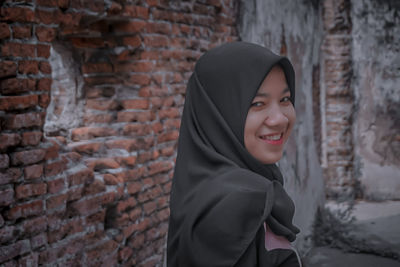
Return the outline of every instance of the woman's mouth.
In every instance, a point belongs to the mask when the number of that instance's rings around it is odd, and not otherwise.
[[[283,133],[273,133],[275,134],[261,135],[260,137],[263,141],[269,144],[275,145],[279,145],[283,144]]]

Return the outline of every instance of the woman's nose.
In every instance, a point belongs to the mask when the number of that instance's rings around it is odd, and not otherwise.
[[[288,123],[288,119],[282,111],[279,106],[276,106],[270,109],[264,122],[267,125],[271,127],[276,126],[285,125]]]

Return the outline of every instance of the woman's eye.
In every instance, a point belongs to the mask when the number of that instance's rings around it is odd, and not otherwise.
[[[255,102],[250,105],[253,107],[259,107],[263,105],[264,103],[259,101],[257,102]]]
[[[284,97],[281,99],[281,102],[287,102],[291,101],[291,98],[288,96]]]

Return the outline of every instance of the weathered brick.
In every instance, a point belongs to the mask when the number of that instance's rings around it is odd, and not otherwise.
[[[177,140],[179,135],[179,131],[177,130],[173,131],[160,134],[157,138],[158,143],[163,143],[165,142]]]
[[[161,162],[156,162],[150,165],[149,168],[149,175],[153,175],[154,174],[171,170],[173,167],[171,162],[169,161],[159,161]]]
[[[16,63],[12,61],[7,61],[5,60],[0,62],[0,78],[3,78],[9,76],[16,76],[17,68],[17,67]]]
[[[92,99],[88,99],[86,102],[86,108],[94,109],[104,111],[110,110],[114,110],[118,108],[118,104],[115,100],[111,100],[107,99],[106,100]]]
[[[22,223],[22,234],[24,235],[31,236],[46,231],[48,225],[47,221],[48,217],[44,215],[39,217],[25,219]]]
[[[100,158],[102,159],[89,160],[87,161],[87,165],[89,169],[96,171],[102,170],[105,169],[115,169],[120,167],[120,164],[113,158]]]
[[[167,47],[169,43],[168,38],[168,37],[160,35],[161,36],[146,36],[143,38],[143,42],[146,47],[154,48]]]
[[[67,194],[62,194],[60,195],[52,196],[46,199],[46,207],[48,211],[54,209],[60,209],[60,207],[64,209],[65,209],[68,196]]]
[[[93,171],[92,171],[89,169],[83,169],[81,170],[69,175],[67,178],[69,186],[71,186],[88,183],[92,182],[94,180],[94,176]]]
[[[16,39],[30,38],[32,35],[32,27],[29,25],[16,25],[12,27],[13,34],[13,38]]]
[[[45,163],[44,172],[46,177],[48,177],[56,175],[62,172],[67,168],[66,163],[64,160],[61,160],[46,164]]]
[[[43,126],[45,113],[25,113],[23,114],[9,115],[5,117],[5,128],[8,129],[15,129],[28,128],[36,126],[40,127]]]
[[[70,144],[69,145],[69,146],[72,150],[80,153],[87,154],[92,155],[90,154],[98,153],[103,147],[103,143],[97,142],[88,143],[84,142],[85,143],[78,142],[80,143]]]
[[[34,196],[46,194],[47,190],[47,186],[46,183],[41,183],[37,184],[25,184],[17,186],[15,190],[16,194],[17,199],[32,197],[30,196]]]
[[[31,150],[18,152],[15,152],[11,154],[11,161],[13,165],[19,165],[23,164],[26,165],[33,164],[39,162],[44,159],[45,155],[45,150],[43,149],[35,149]]]
[[[26,74],[38,74],[39,70],[39,63],[38,61],[30,60],[25,60],[23,61],[19,61],[18,64],[18,69],[19,73]]]
[[[82,216],[93,214],[93,213],[98,211],[98,210],[101,206],[101,196],[96,196],[98,197],[88,198],[70,203],[67,210],[68,212],[71,216],[76,215],[84,215]]]
[[[6,184],[15,182],[21,177],[22,173],[18,168],[9,168],[4,171],[1,171],[0,174],[0,184]]]
[[[14,239],[18,238],[18,232],[15,226],[7,226],[0,228],[0,243],[4,244]]]
[[[151,81],[151,79],[148,74],[131,74],[129,78],[129,82],[135,85],[144,86],[149,85]]]
[[[105,191],[106,188],[104,184],[101,180],[95,179],[92,183],[86,184],[84,190],[83,194],[86,195],[90,195],[99,193]]]
[[[148,109],[149,107],[149,101],[146,99],[130,99],[128,100],[123,100],[121,103],[123,108],[126,109]]]
[[[39,248],[48,244],[47,238],[47,234],[45,233],[41,233],[31,238],[31,245],[33,249]],[[38,254],[35,253],[34,255],[36,255],[34,260],[29,262],[31,264],[21,265],[24,266],[38,266]]]
[[[44,44],[38,44],[36,48],[37,54],[38,57],[49,58],[50,56],[50,45]]]
[[[43,212],[44,212],[44,201],[42,200],[36,200],[31,202],[19,204],[11,208],[11,209],[7,211],[6,216],[8,219],[12,220],[20,218],[25,218],[30,216],[39,215]]]
[[[13,43],[5,43],[2,47],[1,51],[2,51],[3,56],[23,57],[33,57],[35,52],[35,45],[31,44]]]
[[[36,90],[36,80],[32,79],[22,79],[13,78],[9,79],[1,80],[0,85],[0,89],[1,93],[5,95],[10,94],[16,94],[28,92]]]
[[[135,48],[140,46],[142,42],[141,38],[138,36],[126,36],[128,37],[123,37],[123,39],[122,41],[124,45],[129,46],[132,48]],[[120,59],[122,59],[121,57]]]
[[[111,128],[101,127],[83,127],[81,128],[77,128],[73,129],[71,133],[72,139],[73,140],[75,141],[92,139],[93,138],[98,137],[113,136],[117,135],[117,131]]]
[[[38,96],[36,95],[28,95],[24,96],[13,96],[1,97],[0,100],[0,110],[7,110],[5,111],[13,110],[17,110],[24,109],[37,106],[38,102]]]
[[[20,142],[21,138],[19,134],[14,134],[14,133],[12,134],[0,134],[0,149],[1,151],[5,150],[10,147],[17,146]]]
[[[5,39],[10,37],[10,32],[9,25],[6,23],[0,23],[0,39]]]
[[[50,91],[51,89],[52,79],[48,78],[42,78],[42,80],[41,78],[37,84],[37,90],[40,91]]]
[[[133,183],[128,183],[127,186],[127,190],[129,194],[134,194],[140,191],[142,187],[142,184],[139,182],[131,182]]]
[[[17,22],[34,22],[35,17],[33,12],[32,9],[27,8],[20,6],[22,7],[2,7],[0,13],[2,21],[3,20]]]
[[[123,128],[123,134],[127,136],[131,136],[135,137],[136,136],[143,136],[147,135],[151,133],[152,128],[150,125],[144,124],[126,124]]]
[[[122,111],[117,113],[117,121],[120,122],[146,122],[151,121],[155,119],[155,115],[153,111]]]
[[[9,156],[6,154],[0,154],[0,169],[8,168],[9,166]]]
[[[17,256],[20,255],[27,253],[30,249],[30,244],[29,240],[21,240],[9,245],[0,247],[0,262],[4,262]]]
[[[52,69],[50,63],[46,61],[40,61],[39,66],[40,73],[41,72],[45,74],[51,74]]]
[[[7,206],[14,202],[14,190],[9,188],[9,189],[0,190],[0,206]]]
[[[55,28],[47,27],[37,27],[36,30],[36,35],[39,41],[44,42],[51,42],[55,39],[56,33],[56,32]]]
[[[64,189],[65,187],[65,178],[63,177],[64,178],[60,178],[48,181],[47,184],[48,193],[53,194],[58,193]]]
[[[113,70],[113,68],[111,64],[103,62],[98,62],[100,63],[85,63],[82,67],[82,72],[85,73],[103,73],[112,72]]]
[[[32,132],[25,132],[22,134],[22,138],[21,145],[24,146],[35,146],[39,144],[42,138],[43,134],[41,131],[34,131]]]

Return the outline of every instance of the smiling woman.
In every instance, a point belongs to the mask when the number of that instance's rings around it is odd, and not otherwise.
[[[294,108],[291,99],[290,89],[288,88],[285,75],[281,67],[278,65],[272,68],[258,90],[256,95],[253,100],[247,115],[244,132],[244,140],[246,149],[257,159],[264,164],[270,164],[278,162],[282,156],[283,150],[283,146],[287,140],[290,134],[294,124],[296,116]]]
[[[278,266],[285,267],[300,266],[300,262],[290,244],[295,239],[299,229],[292,224],[294,204],[283,188],[283,178],[275,163],[281,158],[284,144],[289,136],[295,120],[294,101],[294,71],[288,59],[274,54],[264,47],[244,42],[236,42],[223,45],[207,52],[198,61],[188,84],[179,138],[178,151],[170,199],[170,215],[167,254],[167,263],[169,267],[258,266]]]

